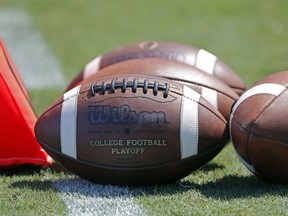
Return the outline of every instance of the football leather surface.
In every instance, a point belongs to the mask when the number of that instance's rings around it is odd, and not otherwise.
[[[228,85],[240,96],[245,90],[245,86],[241,78],[229,67],[225,63],[209,52],[203,49],[196,48],[185,44],[160,41],[144,41],[138,43],[127,45],[99,56],[87,64],[84,68],[73,80],[69,85],[67,89],[68,90],[76,86],[80,82],[96,73],[100,70],[110,65],[129,60],[139,58],[156,58],[167,59],[180,62],[197,67],[207,73],[217,77]]]
[[[228,137],[228,126],[227,122],[220,112],[216,109],[199,94],[187,86],[160,77],[135,74],[120,75],[116,69],[114,75],[95,79],[77,86],[69,91],[56,101],[39,117],[35,129],[37,139],[42,146],[55,160],[74,173],[88,180],[101,183],[124,185],[142,185],[173,182],[185,176],[204,165],[216,156],[226,144]]]
[[[198,92],[200,94],[217,109],[218,109],[228,122],[230,117],[231,109],[232,105],[239,97],[228,85],[215,77],[200,70],[194,67],[179,62],[171,61],[164,59],[151,59],[145,58],[143,59],[136,59],[119,63],[105,68],[101,70],[96,74],[90,77],[92,79],[99,78],[109,76],[114,74],[115,72],[121,74],[138,74],[151,76],[155,75],[164,78],[170,79],[179,83],[182,83]],[[88,78],[82,82],[91,82],[90,78]]]
[[[288,93],[287,89],[288,81],[288,71],[273,74],[256,83],[246,92],[241,96],[233,108],[230,121],[230,126],[231,140],[240,159],[249,170],[256,175],[268,181],[288,183],[288,128],[288,114],[287,110],[288,102]]]

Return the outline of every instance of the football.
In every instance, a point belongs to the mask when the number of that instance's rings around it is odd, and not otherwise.
[[[138,43],[127,45],[99,56],[87,64],[84,68],[73,80],[69,85],[67,89],[68,90],[76,86],[78,83],[96,73],[101,69],[113,64],[119,63],[120,62],[138,58],[158,58],[167,59],[184,63],[194,66],[206,72],[207,73],[215,76],[227,84],[240,96],[245,90],[245,86],[241,78],[229,67],[225,63],[209,52],[203,49],[196,48],[185,44],[159,41],[144,41]]]
[[[171,61],[164,59],[150,59],[147,58],[143,59],[136,59],[119,63],[108,67],[101,70],[96,74],[90,77],[93,79],[112,75],[116,72],[123,75],[135,74],[139,74],[151,76],[155,75],[163,78],[167,78],[183,84],[195,90],[200,94],[217,109],[218,109],[228,122],[230,117],[231,109],[232,105],[239,97],[229,86],[220,80],[215,77],[200,70],[194,67],[179,62]],[[87,82],[91,82],[90,78],[87,78]]]
[[[287,183],[288,181],[288,128],[288,114],[287,110],[288,102],[288,94],[287,90],[288,80],[288,71],[284,71],[273,74],[263,79],[255,84],[246,92],[238,100],[233,107],[230,122],[230,136],[234,147],[239,157],[246,167],[253,173],[263,179],[269,181]]]
[[[173,182],[185,176],[204,165],[216,156],[226,144],[228,137],[228,126],[227,122],[220,112],[216,109],[199,94],[185,85],[166,79],[154,76],[138,75],[120,75],[118,69],[112,76],[91,80],[91,82],[79,85],[67,92],[50,106],[39,118],[35,127],[35,133],[38,141],[53,159],[72,172],[88,180],[100,183],[123,185],[144,185]]]

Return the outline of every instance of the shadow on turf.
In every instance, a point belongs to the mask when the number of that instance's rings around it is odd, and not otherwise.
[[[63,172],[70,173],[58,164],[57,163],[53,163],[51,166],[47,167],[43,167],[43,166],[27,164],[11,168],[7,169],[0,169],[0,177],[3,176],[31,176],[42,172],[40,171],[48,170],[52,172],[53,173],[58,173]]]
[[[182,182],[182,186],[198,190],[203,195],[209,198],[225,200],[229,200],[237,198],[256,197],[260,197],[264,195],[277,195],[288,196],[288,185],[268,183],[252,175],[250,176],[237,176],[229,175],[231,176],[226,176],[219,180],[215,182],[210,182],[202,184],[197,184],[186,181]]]
[[[230,175],[216,181],[203,183],[194,183],[193,181],[183,180],[173,184],[141,187],[128,187],[128,190],[136,197],[146,195],[152,196],[180,194],[195,190],[199,191],[204,196],[210,198],[224,200],[229,200],[237,198],[256,197],[260,197],[264,195],[277,195],[288,196],[288,186],[286,185],[268,183],[252,175],[250,176],[238,176]],[[68,186],[67,190],[70,192],[76,192],[87,196],[104,196],[100,194],[88,193],[78,189],[84,186],[94,190],[95,193],[100,188],[104,189],[116,187],[118,186],[114,186],[95,184],[76,177],[76,178],[58,180],[54,182],[64,183]],[[34,180],[20,180],[11,184],[10,187],[23,189],[24,188],[29,188],[35,190],[51,190],[51,180],[42,180],[36,179]],[[43,168],[35,166],[24,166],[0,172],[0,175],[11,176],[15,175],[20,176],[34,175],[36,173],[40,173]],[[224,167],[212,163],[202,168],[205,171],[212,171],[216,169],[221,169]],[[50,169],[53,172],[60,172],[59,167]],[[115,197],[115,194],[105,194],[105,197]],[[120,189],[127,189],[127,187],[117,187]],[[73,185],[69,188],[69,184]],[[79,185],[76,188],[75,185]]]
[[[15,167],[7,169],[0,169],[0,176],[27,176],[34,175],[36,173],[40,173],[40,172],[42,168],[41,166],[33,165],[23,165],[21,166]]]
[[[42,178],[44,177],[41,177],[47,173],[45,172],[49,172],[52,174],[59,175],[59,173],[69,173],[69,172],[56,163],[53,163],[50,167],[45,167],[37,165],[33,165],[27,164],[12,168],[6,169],[0,169],[0,179],[2,175],[3,176],[15,177],[14,182],[9,185],[10,188],[27,189],[43,191],[45,191],[53,189],[53,180],[49,179],[47,180]]]
[[[210,182],[202,184],[195,183],[188,181],[181,181],[176,184],[166,185],[157,185],[152,187],[148,187],[136,188],[134,191],[134,196],[141,196],[141,194],[145,194],[150,196],[167,195],[183,193],[189,192],[191,190],[195,190],[200,192],[204,196],[208,198],[223,200],[228,200],[240,198],[254,197],[255,198],[260,197],[266,195],[275,195],[288,196],[288,187],[287,185],[267,183],[258,178],[254,176],[245,176],[241,177],[237,176],[226,176],[221,179],[215,182]]]
[[[10,185],[9,188],[25,189],[29,189],[37,191],[49,191],[54,189],[53,186],[52,182],[49,180],[22,180],[15,182]]]
[[[215,171],[213,170],[220,169],[225,169],[225,166],[224,165],[220,165],[216,163],[211,163],[213,162],[209,163],[201,168],[200,170],[204,172]]]

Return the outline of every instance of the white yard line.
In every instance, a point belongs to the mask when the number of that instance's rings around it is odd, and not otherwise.
[[[61,180],[54,182],[54,186],[60,193],[60,195],[66,206],[67,206],[69,215],[85,216],[94,215],[119,216],[138,216],[145,215],[143,209],[133,202],[133,196],[129,188],[125,187],[120,187],[108,185],[101,185],[92,183],[79,178],[80,179],[71,179]]]
[[[60,86],[66,82],[58,60],[53,54],[45,42],[42,34],[35,26],[32,18],[26,13],[24,11],[12,8],[4,9],[6,8],[0,8],[0,37],[2,37],[7,48],[25,84],[28,89],[42,89]]]

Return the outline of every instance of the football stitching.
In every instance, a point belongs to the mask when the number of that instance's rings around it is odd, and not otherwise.
[[[262,110],[260,110],[258,114],[257,114],[255,118],[252,122],[250,131],[249,135],[250,134],[255,124],[255,123],[260,116],[261,116],[264,111],[266,111],[267,107],[268,109],[272,103],[279,97],[287,90],[287,88],[285,85],[285,89],[279,94],[275,96],[275,94],[273,99],[271,99],[271,101],[269,103],[264,106]]]
[[[252,133],[253,136],[258,137],[265,140],[270,141],[277,142],[275,143],[283,145],[287,146],[287,142],[275,139],[272,139],[264,136],[260,136],[256,134]]]
[[[222,117],[223,117],[223,119],[216,113],[208,107],[200,102],[200,99],[199,102],[187,96],[183,95],[181,95],[181,96],[190,100],[194,102],[199,104],[200,105],[204,108],[211,113],[215,114],[213,115],[218,117],[217,118],[221,120],[224,124],[227,124],[226,120],[225,122],[223,115]],[[202,95],[201,98],[203,98]],[[220,114],[222,115],[221,113]]]
[[[265,110],[280,96],[287,90],[287,89],[286,85],[285,88],[281,93],[276,96],[274,94],[274,98],[266,105],[265,106],[256,116],[254,120],[253,119],[249,132],[248,130],[248,135],[246,141],[247,144],[250,138],[251,134],[255,135],[252,131],[255,125],[256,120],[260,117]],[[252,162],[251,155],[249,151],[248,150],[247,148],[246,152],[251,162]]]
[[[237,125],[236,126],[246,131],[248,137],[249,133],[250,133],[248,128],[243,126],[236,118],[233,118],[233,122]],[[254,165],[251,163],[251,161],[250,156],[247,150],[245,151],[246,153],[245,157],[246,156],[247,156],[250,162],[246,161],[243,157],[237,150],[236,146],[235,145],[233,141],[232,144],[233,144],[236,151],[239,156],[245,161],[252,166]],[[247,139],[246,142],[247,144]]]
[[[262,113],[266,111],[266,109],[268,109],[272,103],[280,97],[287,89],[286,85],[285,88],[279,95],[275,96],[274,97],[261,111],[254,120],[252,124],[251,129],[249,134],[249,138],[251,133],[252,134],[257,137],[261,137],[260,136],[252,132],[253,127],[254,129],[255,123],[259,117],[260,117]],[[284,145],[284,142],[276,138],[275,140],[273,139],[273,141],[280,143],[283,143]],[[272,140],[272,139],[271,139],[267,137],[265,137],[265,133],[263,137],[263,138],[267,140]]]
[[[223,92],[211,87],[212,86],[209,86],[197,83],[192,83],[184,81],[180,79],[168,78],[164,77],[164,78],[169,79],[173,81],[183,83],[181,84],[186,85],[188,84],[193,85],[197,87],[204,87],[208,89],[214,90],[215,91],[219,94],[226,96],[231,99],[236,100],[236,98],[233,98],[233,97],[229,95],[224,92]]]
[[[163,93],[163,97],[167,99],[169,92],[170,86],[166,81],[164,84],[160,84],[159,81],[154,81],[154,83],[149,82],[149,80],[145,78],[144,82],[139,82],[137,78],[134,78],[133,81],[127,79],[129,78],[124,78],[123,81],[117,81],[117,79],[113,79],[110,83],[106,81],[103,81],[102,84],[97,84],[97,82],[95,82],[90,86],[91,94],[92,97],[96,95],[99,91],[103,96],[108,90],[112,94],[114,94],[116,89],[121,89],[121,92],[124,93],[127,91],[127,88],[131,88],[133,93],[136,93],[139,88],[142,88],[143,92],[143,94],[147,94],[149,88],[153,90],[153,95],[156,96],[158,95],[158,91],[162,91]]]

